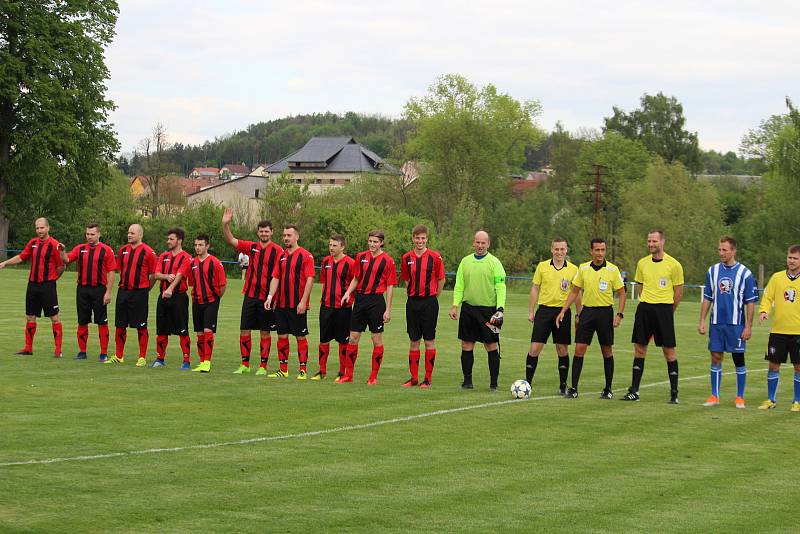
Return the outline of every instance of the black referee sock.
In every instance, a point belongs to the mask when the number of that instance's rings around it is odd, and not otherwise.
[[[526,363],[526,379],[530,385],[531,384],[538,364],[539,357],[527,354]]]
[[[668,361],[667,364],[668,373],[670,384],[671,391],[677,391],[678,387],[678,379],[679,375],[678,368],[678,361],[677,360],[673,361]]]
[[[582,370],[583,363],[584,357],[573,357],[572,368],[572,388],[577,390],[580,377]]]
[[[462,349],[461,358],[461,362],[462,370],[464,377],[464,384],[472,384],[472,372],[474,361],[474,352],[471,350],[467,351]]]
[[[560,386],[561,389],[565,389],[568,377],[569,365],[569,355],[565,356],[558,356],[558,366]]]
[[[614,371],[614,360],[613,355],[603,359],[605,380],[605,389],[611,390],[612,386]]]
[[[638,392],[644,368],[645,360],[644,358],[634,358],[632,368],[632,377],[631,390],[634,392]]]
[[[499,350],[493,350],[488,352],[488,362],[490,377],[490,388],[496,388],[497,386],[500,368],[500,357]]]

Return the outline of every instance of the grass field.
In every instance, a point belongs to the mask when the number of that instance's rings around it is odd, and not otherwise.
[[[789,413],[793,375],[786,365],[775,411],[765,413],[755,408],[765,396],[764,350],[768,327],[756,327],[749,353],[748,409],[734,409],[735,376],[726,358],[722,407],[702,408],[709,386],[706,341],[695,332],[699,304],[694,300],[682,304],[677,317],[682,405],[669,406],[664,358],[651,348],[639,403],[599,400],[603,371],[597,346],[590,349],[581,379],[581,398],[571,401],[556,396],[557,373],[552,346],[546,348],[534,381],[532,401],[511,401],[507,385],[524,375],[524,359],[530,334],[525,294],[510,295],[502,338],[501,393],[489,393],[485,352],[476,351],[475,391],[460,391],[460,352],[454,323],[445,316],[450,293],[442,297],[437,365],[430,390],[400,388],[408,373],[403,291],[397,291],[393,319],[387,328],[385,357],[377,388],[367,388],[369,341],[363,340],[354,384],[267,379],[230,374],[238,364],[238,322],[241,282],[233,279],[222,306],[212,374],[180,372],[177,338],[171,338],[166,369],[135,368],[133,357],[122,366],[97,365],[96,328],[91,327],[89,361],[75,362],[74,274],[68,273],[59,284],[64,324],[64,360],[53,360],[49,321],[40,323],[32,358],[11,355],[22,346],[25,271],[0,272],[0,344],[0,532],[281,531],[429,531],[716,532],[796,532],[797,458],[799,414]],[[632,347],[629,343],[633,306],[617,333],[615,390],[618,398],[629,382]],[[316,310],[309,318],[311,353],[316,354]],[[298,367],[293,345],[291,372]],[[273,346],[270,368],[277,364]]]

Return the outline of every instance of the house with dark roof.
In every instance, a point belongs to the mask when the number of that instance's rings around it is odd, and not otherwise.
[[[240,164],[227,164],[220,168],[219,175],[220,180],[227,180],[244,177],[250,174],[250,169],[246,165]]]

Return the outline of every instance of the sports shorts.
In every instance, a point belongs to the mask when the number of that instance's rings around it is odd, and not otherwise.
[[[181,336],[188,335],[189,331],[188,329],[189,311],[188,306],[189,298],[186,292],[174,293],[172,297],[168,299],[159,296],[157,300],[156,319],[156,323],[157,335],[177,335]]]
[[[382,333],[384,330],[383,316],[386,310],[386,304],[383,294],[373,294],[367,295],[361,294],[357,294],[355,300],[351,317],[350,330],[356,332],[364,332],[368,326],[371,333]]]
[[[406,319],[408,336],[411,341],[418,341],[422,339],[429,341],[435,339],[436,335],[436,329],[438,320],[439,306],[438,298],[435,296],[427,297],[408,297],[406,308]]]
[[[295,308],[275,308],[276,331],[280,335],[291,335],[297,337],[304,337],[308,335],[307,320],[307,313],[302,314],[298,314]]]
[[[240,325],[240,330],[249,330],[272,331],[276,329],[275,314],[274,310],[265,310],[264,305],[265,301],[250,297],[245,295],[242,303]]]
[[[571,310],[568,308],[559,327],[556,327],[555,320],[561,309],[560,307],[543,306],[539,306],[534,316],[533,327],[531,338],[531,343],[546,343],[552,333],[553,343],[567,345],[571,344]]]
[[[319,339],[320,343],[327,343],[334,339],[339,343],[348,343],[352,312],[352,308],[348,307],[335,308],[323,306],[320,306],[319,315],[319,326],[320,330]]]
[[[462,302],[458,326],[458,338],[463,341],[471,342],[494,343],[499,342],[499,334],[493,332],[485,325],[498,309],[495,307],[475,306]]]
[[[674,324],[674,313],[672,304],[653,304],[645,302],[639,302],[636,310],[632,335],[632,342],[639,345],[647,346],[652,338],[656,346],[671,348],[676,347],[676,342]]]
[[[601,346],[612,346],[614,343],[614,329],[613,325],[614,311],[612,306],[605,306],[597,307],[583,306],[579,318],[576,328],[575,343],[590,345],[596,332],[598,341]]]
[[[149,288],[130,290],[119,288],[117,294],[115,312],[115,326],[119,328],[147,328],[149,305]]]
[[[765,360],[775,363],[786,363],[788,358],[792,364],[800,363],[800,335],[786,334],[770,333],[768,341],[768,349],[765,355]]]
[[[46,317],[51,317],[59,313],[59,308],[56,285],[56,281],[40,282],[29,282],[27,287],[25,303],[26,315],[39,317],[43,314]]]
[[[192,304],[192,314],[194,330],[196,332],[201,332],[208,330],[215,333],[216,332],[220,298],[212,302],[201,304],[194,302]]]

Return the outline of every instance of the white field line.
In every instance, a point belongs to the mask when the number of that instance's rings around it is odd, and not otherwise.
[[[162,448],[156,448],[100,454],[50,458],[0,463],[0,468],[18,466],[53,464],[57,463],[86,461],[131,456],[135,456],[206,449],[213,449],[232,446],[288,440],[367,429],[381,426],[407,422],[420,419],[512,404],[521,405],[520,400],[515,399],[504,400],[439,410],[412,415],[381,420],[361,424],[336,427],[312,431],[286,434],[274,436],[265,436],[232,441],[221,442]],[[558,395],[532,397],[528,400],[549,400],[563,398]],[[679,382],[709,378],[708,374],[682,378]],[[643,385],[639,388],[643,389],[668,384],[669,380]],[[748,372],[766,371],[765,368],[752,370]],[[627,391],[627,388],[620,388],[614,391]],[[735,371],[722,373],[728,375],[735,374]]]

